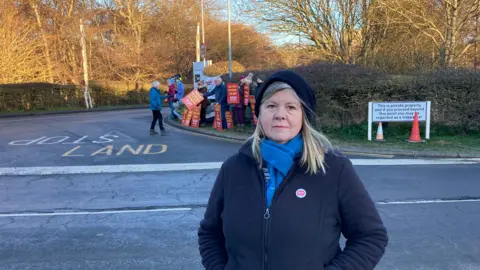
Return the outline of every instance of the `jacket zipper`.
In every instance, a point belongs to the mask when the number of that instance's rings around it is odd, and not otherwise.
[[[280,185],[275,191],[270,207],[266,207],[266,184],[265,177],[263,171],[259,170],[261,175],[262,182],[263,188],[264,207],[265,211],[264,216],[264,236],[263,243],[264,241],[263,252],[263,259],[262,270],[270,270],[268,260],[268,226],[270,222],[271,214],[272,207],[275,200],[281,192],[284,187],[293,173],[295,169],[295,163],[289,172]]]
[[[267,223],[268,218],[270,217],[269,210],[266,206],[266,184],[264,172],[263,173],[262,169],[258,169],[258,171],[260,175],[261,183],[262,187],[264,211],[265,212],[264,216],[263,225],[264,226],[263,231],[263,238],[262,259],[263,259],[262,266],[262,270],[266,270],[268,268],[266,268],[268,260],[267,253],[267,238],[266,238],[268,230]]]

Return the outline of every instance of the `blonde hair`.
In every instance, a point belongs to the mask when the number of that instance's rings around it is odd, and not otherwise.
[[[291,86],[286,83],[280,82],[275,82],[266,89],[262,99],[261,104],[278,92],[290,89],[292,90],[295,96],[302,104],[303,115],[301,132],[303,141],[303,151],[301,159],[301,165],[307,167],[307,172],[311,174],[317,174],[320,170],[324,173],[326,173],[325,162],[325,155],[328,150],[332,148],[331,143],[325,135],[315,129],[308,119],[304,108],[310,110],[298,96]],[[266,137],[263,129],[260,123],[260,119],[262,116],[261,110],[259,116],[259,121],[253,134],[250,138],[252,142],[251,148],[255,159],[259,164],[261,168],[263,161],[261,154],[260,146],[261,140]]]

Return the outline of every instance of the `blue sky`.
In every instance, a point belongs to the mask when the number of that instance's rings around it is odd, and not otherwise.
[[[290,35],[282,34],[284,35],[269,32],[265,24],[260,22],[254,18],[250,16],[246,15],[242,15],[240,8],[235,3],[243,2],[241,1],[231,0],[231,18],[232,22],[240,22],[255,27],[258,31],[270,36],[272,42],[276,45],[281,45],[287,43],[293,43],[297,44],[299,41],[298,35]],[[221,18],[227,20],[227,0],[215,0],[217,7],[221,8],[220,13]],[[251,1],[253,0],[246,0]]]

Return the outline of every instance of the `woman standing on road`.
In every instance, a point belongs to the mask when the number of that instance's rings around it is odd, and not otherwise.
[[[155,80],[152,84],[152,88],[150,90],[150,96],[149,94],[150,101],[150,105],[149,107],[152,112],[153,118],[150,129],[150,135],[155,135],[159,134],[154,129],[157,121],[158,121],[161,134],[164,135],[166,134],[163,124],[163,117],[161,113],[162,105],[162,100],[169,97],[168,95],[161,95],[159,88],[160,86],[160,82]]]
[[[388,242],[387,232],[375,206],[348,158],[331,150],[327,138],[313,128],[314,114],[316,102],[314,93],[309,85],[296,72],[282,71],[271,76],[257,94],[256,114],[260,122],[250,140],[234,155],[223,163],[211,193],[205,213],[198,232],[202,263],[207,270],[226,269],[230,270],[251,269],[279,270],[358,269],[365,270],[374,268],[382,257]],[[341,233],[347,238],[346,247],[342,250],[339,243]]]

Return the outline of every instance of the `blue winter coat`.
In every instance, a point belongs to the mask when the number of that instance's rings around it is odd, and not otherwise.
[[[152,87],[150,90],[150,110],[161,110],[162,106],[162,100],[169,97],[167,96],[169,95],[161,95],[160,91],[156,88]]]
[[[181,100],[184,96],[184,84],[182,82],[178,82],[177,87],[177,92],[176,99]]]

